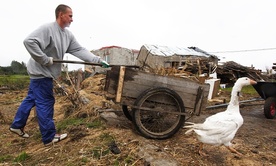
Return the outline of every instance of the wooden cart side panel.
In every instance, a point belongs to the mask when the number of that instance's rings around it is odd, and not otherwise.
[[[186,80],[183,78],[172,77],[168,77],[157,75],[140,72],[136,75],[135,76],[135,72],[129,70],[126,75],[127,76],[133,76],[131,79],[125,78],[123,95],[126,96],[132,97],[136,97],[144,91],[149,88],[156,87],[166,87],[173,90],[180,95],[186,107],[190,108],[194,108],[198,89],[199,85],[202,86],[205,91],[205,102],[201,103],[204,105],[207,101],[207,98],[209,89],[209,85],[201,85],[197,83],[190,80]],[[131,80],[134,79],[134,81]]]
[[[208,92],[209,92],[209,84],[200,84],[190,80],[182,78],[164,76],[156,75],[151,73],[147,73],[136,70],[130,68],[126,68],[122,96],[127,97],[136,98],[144,91],[150,88],[157,87],[166,87],[171,89],[178,93],[182,99],[184,103],[185,107],[194,108],[198,87],[202,85],[204,93],[203,96],[206,100],[203,100],[202,104],[203,108],[207,101]],[[110,85],[106,85],[106,91],[112,94],[116,94],[117,85],[119,73],[119,69],[112,69],[108,75],[107,81]]]

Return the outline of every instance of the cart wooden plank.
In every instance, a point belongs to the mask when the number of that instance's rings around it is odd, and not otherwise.
[[[125,72],[125,68],[126,67],[122,66],[121,65],[119,75],[119,79],[117,89],[116,100],[114,101],[118,102],[122,102],[121,101],[123,86]]]

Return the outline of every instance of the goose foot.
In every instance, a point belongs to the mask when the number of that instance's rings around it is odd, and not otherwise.
[[[226,146],[228,150],[229,149],[232,153],[235,153],[241,156],[244,155],[233,148],[229,146]]]
[[[209,156],[209,155],[203,152],[203,143],[200,143],[198,152],[200,156],[204,156],[205,157]]]

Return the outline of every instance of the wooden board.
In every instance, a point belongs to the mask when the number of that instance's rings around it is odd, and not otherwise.
[[[166,87],[175,91],[182,99],[186,108],[191,109],[195,107],[195,102],[197,99],[198,88],[202,86],[202,99],[200,108],[206,108],[207,98],[209,90],[209,84],[201,84],[197,82],[188,79],[175,77],[171,76],[163,76],[150,73],[143,72],[136,69],[130,68],[125,68],[125,73],[124,78],[123,89],[121,93],[122,97],[122,101],[121,102],[125,103],[129,103],[131,99],[136,99],[141,93],[150,88],[157,87]],[[105,91],[116,96],[117,92],[120,72],[120,67],[113,67],[107,74],[106,78]]]
[[[121,101],[123,86],[125,71],[125,67],[123,66],[120,67],[119,77],[118,84],[117,88],[116,99],[115,101],[117,102],[121,102]]]

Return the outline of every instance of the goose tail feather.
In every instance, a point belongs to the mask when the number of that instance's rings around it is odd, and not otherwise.
[[[188,134],[192,132],[193,130],[194,132],[194,128],[195,130],[198,126],[199,125],[191,122],[186,122],[184,123],[189,125],[183,127],[183,128],[187,128],[188,130],[184,133],[187,134]]]

